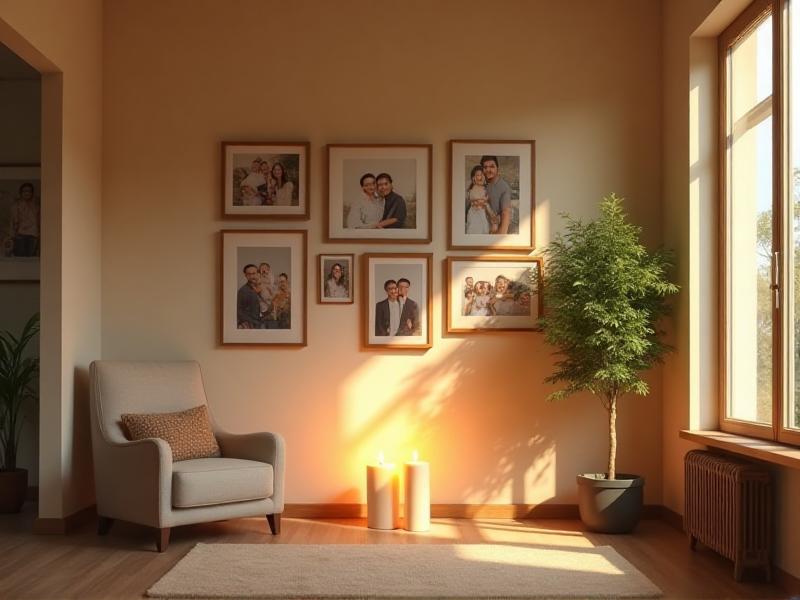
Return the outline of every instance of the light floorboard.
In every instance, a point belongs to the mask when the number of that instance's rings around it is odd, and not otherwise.
[[[787,598],[792,594],[776,585],[758,582],[756,573],[749,582],[735,583],[731,563],[706,549],[691,552],[685,535],[662,521],[644,520],[633,535],[603,535],[584,532],[578,520],[546,520],[434,519],[430,533],[367,530],[364,519],[283,519],[281,536],[271,536],[265,519],[245,519],[181,527],[173,530],[168,552],[161,554],[155,552],[152,531],[136,525],[117,522],[108,536],[96,536],[94,524],[88,524],[69,534],[48,536],[31,534],[35,506],[28,504],[21,515],[0,515],[0,598],[7,599],[106,599],[137,599],[197,543],[310,544],[344,544],[487,543],[561,548],[611,545],[664,591],[666,598]]]

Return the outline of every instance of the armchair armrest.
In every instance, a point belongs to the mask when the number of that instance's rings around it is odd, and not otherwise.
[[[260,432],[241,434],[236,434],[217,430],[215,434],[221,449],[222,456],[228,458],[234,458],[264,462],[272,465],[274,474],[273,491],[273,502],[275,509],[275,513],[282,513],[284,504],[285,442],[280,434],[268,432]]]
[[[98,515],[121,519],[155,527],[164,527],[163,518],[168,512],[171,506],[172,455],[170,445],[163,439],[149,438],[136,441],[120,442],[112,441],[104,437],[94,452]]]

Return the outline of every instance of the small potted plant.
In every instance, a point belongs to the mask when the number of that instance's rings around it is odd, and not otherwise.
[[[606,472],[577,475],[579,508],[582,521],[590,530],[612,533],[629,532],[637,525],[641,511],[644,481],[643,477],[616,472],[617,435],[616,423],[619,400],[626,394],[647,395],[650,391],[641,374],[658,363],[671,348],[663,342],[659,322],[669,311],[667,297],[678,292],[678,287],[666,278],[672,264],[671,253],[661,250],[651,253],[640,243],[640,228],[627,222],[621,199],[612,194],[601,202],[599,219],[587,223],[564,214],[566,227],[545,250],[546,278],[544,287],[545,309],[542,321],[546,342],[557,349],[558,360],[554,372],[545,380],[563,387],[549,395],[549,400],[559,400],[578,392],[588,392],[599,398],[608,418],[609,451]]]
[[[34,386],[38,376],[39,366],[38,358],[24,355],[28,344],[39,333],[39,315],[35,314],[26,323],[19,338],[7,331],[0,332],[0,513],[19,512],[26,496],[27,488],[27,470],[17,468],[16,460],[23,420],[21,410],[25,402],[36,397]]]

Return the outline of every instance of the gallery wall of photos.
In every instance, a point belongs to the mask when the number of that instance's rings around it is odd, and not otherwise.
[[[324,253],[309,261],[307,230],[256,227],[245,229],[224,229],[220,234],[222,265],[220,301],[222,345],[251,345],[306,346],[309,264],[316,274],[315,302],[332,307],[353,304],[356,286],[360,284],[362,341],[364,348],[423,349],[432,347],[432,276],[435,254],[418,252]],[[481,251],[472,256],[444,256],[447,333],[466,333],[487,331],[536,331],[542,310],[542,258],[529,256],[534,247],[535,187],[535,142],[531,140],[450,140],[447,211],[448,250]],[[331,144],[326,147],[325,210],[323,242],[344,244],[349,251],[360,244],[426,244],[432,243],[432,144]],[[309,220],[310,144],[306,142],[227,142],[222,142],[222,213],[225,218],[259,221]]]

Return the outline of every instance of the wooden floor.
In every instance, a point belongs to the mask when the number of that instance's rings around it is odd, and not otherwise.
[[[137,599],[198,542],[271,544],[342,544],[489,543],[561,548],[611,545],[665,592],[665,598],[788,598],[791,594],[773,585],[753,581],[741,584],[733,582],[731,563],[704,549],[692,553],[684,535],[664,522],[653,520],[642,521],[635,534],[618,536],[584,533],[579,521],[541,520],[536,521],[435,519],[430,533],[414,534],[400,530],[388,532],[369,530],[362,519],[321,520],[283,519],[281,536],[268,534],[266,519],[246,519],[176,528],[173,532],[169,550],[162,555],[155,552],[151,530],[131,524],[117,523],[107,537],[97,537],[93,523],[65,536],[44,536],[30,534],[35,507],[27,504],[21,515],[0,515],[0,599],[30,598]]]

